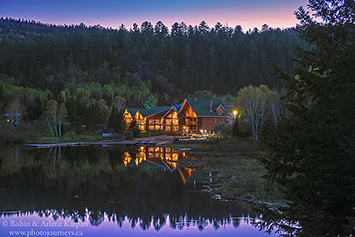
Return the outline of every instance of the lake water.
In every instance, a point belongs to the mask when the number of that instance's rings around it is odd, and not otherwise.
[[[203,185],[211,179],[207,173],[177,165],[178,159],[198,159],[183,153],[179,153],[170,148],[158,147],[114,146],[110,147],[96,146],[31,149],[20,146],[0,146],[0,236],[150,236],[154,235],[167,236],[276,236],[275,233],[268,234],[254,227],[259,215],[251,210],[247,205],[235,202],[228,202],[212,199],[210,194],[204,191]]]

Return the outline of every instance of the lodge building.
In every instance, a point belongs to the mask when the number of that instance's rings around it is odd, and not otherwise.
[[[205,132],[214,130],[215,126],[225,123],[228,117],[222,102],[220,99],[202,98],[186,98],[180,107],[172,106],[162,106],[154,107],[149,109],[131,108],[126,109],[124,113],[125,122],[128,127],[134,118],[135,119],[141,131],[163,131],[195,133],[203,131]]]

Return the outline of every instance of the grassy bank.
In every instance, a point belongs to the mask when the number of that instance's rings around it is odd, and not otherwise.
[[[151,131],[149,134],[149,131],[141,131],[138,137],[138,138],[142,138],[152,136],[150,137],[165,135],[172,136],[176,136],[178,135],[174,132],[158,131]]]
[[[257,144],[253,142],[240,139],[220,139],[216,141],[210,142],[187,144],[171,144],[174,148],[178,150],[182,148],[191,148],[191,150],[187,151],[190,155],[203,156],[205,159],[189,160],[183,160],[179,162],[188,167],[209,172],[212,174],[212,182],[208,186],[213,194],[220,195],[222,199],[233,200],[237,200],[255,204],[266,203],[278,204],[283,203],[282,196],[275,185],[263,178],[267,171],[258,162],[257,158],[266,154],[265,148],[261,147]]]
[[[0,144],[10,144],[15,143],[13,144],[36,143],[43,143],[66,142],[74,142],[93,141],[97,141],[102,139],[101,137],[89,135],[65,135],[61,137],[54,137],[47,134],[38,134],[34,132],[27,131],[21,131],[16,128],[0,128]]]
[[[19,144],[24,143],[26,139],[26,136],[25,136],[14,129],[8,128],[1,128],[0,131],[0,144],[18,143]]]
[[[98,136],[88,135],[73,135],[65,134],[64,136],[58,137],[49,136],[45,135],[43,136],[39,136],[38,139],[35,140],[35,142],[43,143],[62,142],[77,142],[92,141],[101,140],[102,138]]]
[[[27,139],[32,139],[36,137],[37,133],[36,129],[31,126],[24,125],[22,126],[12,126],[9,124],[4,122],[0,122],[0,144],[10,144],[12,143],[21,144],[25,143]]]

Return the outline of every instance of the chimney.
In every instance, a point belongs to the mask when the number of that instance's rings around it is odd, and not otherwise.
[[[212,110],[213,102],[211,98],[210,105],[210,112],[212,112]]]

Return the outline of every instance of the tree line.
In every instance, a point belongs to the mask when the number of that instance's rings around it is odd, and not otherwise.
[[[281,88],[282,83],[268,74],[272,67],[272,61],[292,76],[294,63],[292,59],[295,46],[307,47],[306,43],[300,39],[293,28],[282,30],[263,25],[261,32],[256,28],[244,33],[239,25],[234,28],[217,23],[214,27],[210,27],[203,21],[198,25],[193,26],[183,23],[174,23],[170,29],[160,21],[154,25],[149,22],[143,22],[140,27],[134,23],[132,28],[128,29],[123,25],[118,29],[109,29],[98,26],[88,27],[84,25],[61,26],[49,25],[23,20],[17,20],[6,18],[0,18],[0,33],[1,39],[0,52],[3,57],[0,60],[0,73],[14,77],[19,85],[45,90],[49,89],[55,96],[68,87],[72,92],[81,87],[93,87],[97,83],[103,86],[109,84],[119,84],[128,87],[136,86],[145,88],[144,83],[151,83],[152,88],[148,87],[161,104],[170,104],[185,97],[186,93],[192,93],[197,90],[209,90],[218,94],[235,93],[241,88],[250,84],[257,85],[264,84],[271,88]],[[124,93],[124,88],[120,88],[120,92],[113,91],[117,94]],[[132,96],[127,91],[127,97],[137,97],[137,94]],[[143,104],[142,100],[134,103]]]
[[[60,108],[67,121],[71,123],[77,133],[84,123],[89,130],[96,130],[96,124],[106,123],[114,107],[121,113],[125,107],[152,107],[158,105],[175,105],[188,96],[209,97],[218,95],[226,100],[231,101],[239,89],[250,84],[265,84],[272,88],[280,88],[281,82],[274,79],[267,73],[271,65],[268,60],[275,62],[291,74],[293,64],[291,57],[293,49],[296,45],[307,46],[297,35],[294,29],[272,29],[265,24],[260,32],[256,29],[243,32],[239,25],[234,28],[217,24],[210,28],[204,21],[196,26],[188,26],[184,23],[174,23],[170,29],[161,22],[157,22],[154,26],[149,22],[143,22],[140,27],[136,24],[129,30],[123,25],[117,30],[96,26],[88,27],[84,25],[60,26],[44,24],[32,21],[1,18],[0,23],[0,97],[0,112],[20,111],[25,122],[45,120],[53,134],[61,134],[60,129],[61,125],[50,110],[56,107]],[[51,123],[45,118],[52,117]]]
[[[174,23],[170,29],[161,22],[157,22],[155,26],[148,22],[143,22],[139,28],[136,23],[130,30],[122,26],[118,30],[106,29],[98,26],[88,27],[82,24],[78,26],[64,27],[41,24],[19,20],[3,18],[0,21],[1,46],[0,73],[14,77],[20,85],[44,90],[48,89],[56,95],[66,87],[73,91],[82,84],[98,83],[102,85],[113,83],[136,85],[148,81],[153,84],[153,89],[161,103],[170,102],[176,98],[184,97],[184,92],[192,93],[197,90],[210,90],[216,94],[236,93],[241,87],[251,84],[257,85],[265,84],[272,88],[281,88],[281,83],[268,74],[271,68],[270,59],[292,75],[294,65],[292,61],[293,51],[296,45],[306,47],[305,43],[299,38],[294,29],[272,29],[265,24],[260,32],[256,29],[244,33],[239,25],[234,28],[217,24],[211,28],[203,21],[197,26],[188,26],[184,23]],[[172,90],[173,94],[165,93]]]

